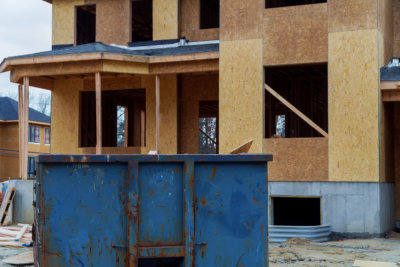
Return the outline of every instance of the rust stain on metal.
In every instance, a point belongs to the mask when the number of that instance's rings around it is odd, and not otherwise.
[[[212,167],[212,180],[215,180],[216,176],[217,169],[214,165],[214,167]]]
[[[153,189],[149,191],[150,195],[153,196],[154,194],[154,190]]]
[[[205,196],[202,196],[200,200],[200,201],[203,206],[207,205],[207,200],[206,202]]]

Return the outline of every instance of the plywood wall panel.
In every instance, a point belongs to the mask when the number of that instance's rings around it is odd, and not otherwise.
[[[131,7],[130,0],[120,0],[116,1],[102,0],[85,0],[85,4],[96,4],[96,41],[101,42],[108,44],[112,44],[127,45],[127,43],[131,41],[130,22],[131,24]]]
[[[177,152],[178,139],[177,126],[177,80],[176,75],[160,75],[160,112],[161,116],[160,127],[160,146],[161,154],[176,154]],[[156,150],[156,144],[155,140],[156,136],[155,118],[156,120],[155,105],[155,76],[153,75],[142,76],[142,88],[146,88],[146,148],[142,149],[143,153],[147,153],[151,150]]]
[[[380,66],[383,66],[389,63],[392,58],[393,54],[393,7],[392,0],[382,0],[378,2],[378,28],[380,35],[380,45],[384,50],[382,55],[380,55]]]
[[[52,45],[65,44],[73,44],[75,41],[75,5],[83,5],[85,0],[53,0],[52,9]]]
[[[329,177],[331,181],[379,181],[379,130],[378,113],[379,109],[378,66],[378,48],[377,39],[378,33],[376,29],[370,30],[329,33],[329,61],[328,65],[329,81],[328,97],[329,101]]]
[[[141,79],[139,75],[134,75],[136,76],[127,77],[105,78],[103,75],[102,80],[102,90],[113,90],[128,89],[132,89],[141,88]],[[84,90],[94,91],[95,87],[94,74],[92,79],[84,79]]]
[[[179,37],[184,37],[191,41],[217,40],[219,39],[219,29],[200,29],[200,4],[199,0],[180,0],[180,15],[179,13],[180,20],[180,30]]]
[[[270,139],[264,139],[264,153],[269,153],[273,154],[274,158],[273,162],[269,163],[268,168],[268,181],[328,181],[328,138],[272,138]]]
[[[396,57],[400,57],[400,1],[395,0],[395,1],[392,2],[393,16],[393,56]]]
[[[302,6],[298,7],[285,8],[281,9],[266,9],[264,12],[264,65],[274,65],[297,64],[305,63],[326,62],[328,58],[328,16],[326,3],[318,5],[308,5],[306,9],[302,9]],[[275,11],[271,13],[271,10],[278,10],[279,12]]]
[[[197,154],[199,153],[199,101],[207,101],[218,100],[218,96],[219,78],[218,74],[203,74],[201,75],[186,75],[182,76],[181,103],[180,118],[180,134],[179,132],[180,140],[180,153]]]
[[[249,0],[245,1],[229,0],[220,0],[220,26],[221,30],[220,35],[220,39],[225,41],[255,39],[262,38],[263,30],[263,20],[264,0]]]
[[[369,29],[376,29],[377,25],[377,0],[329,0],[328,6],[329,12],[329,32],[334,32],[351,31]]]
[[[263,100],[264,93],[263,84],[262,39],[254,40],[224,41],[220,42],[220,74],[219,79],[220,83],[219,94],[219,112],[220,126],[219,130],[220,144],[220,153],[227,153],[239,146],[252,139],[254,140],[250,153],[262,153],[263,131]]]
[[[153,0],[153,39],[156,40],[171,39],[178,38],[178,4],[179,0]]]
[[[83,79],[67,78],[69,79],[60,78],[55,80],[55,88],[52,94],[52,99],[51,112],[52,116],[51,119],[52,123],[51,128],[51,153],[60,153],[71,154],[78,153],[79,139],[79,91],[83,89]]]

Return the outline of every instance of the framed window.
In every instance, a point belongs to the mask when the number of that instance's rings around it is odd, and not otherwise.
[[[48,145],[50,144],[50,140],[51,132],[50,127],[46,127],[45,129],[44,144],[48,144]]]
[[[29,137],[28,141],[32,143],[40,143],[40,126],[33,125],[29,125]]]
[[[35,158],[32,156],[28,156],[28,172],[27,176],[30,178],[32,178],[36,177],[36,165]]]

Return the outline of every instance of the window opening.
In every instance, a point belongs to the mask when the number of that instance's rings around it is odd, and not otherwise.
[[[199,154],[218,154],[218,101],[200,101],[199,104]]]
[[[219,27],[220,3],[220,1],[218,0],[200,0],[200,29],[220,28]]]
[[[50,144],[50,140],[51,136],[50,138],[51,135],[51,131],[50,127],[46,127],[45,129],[44,144]]]
[[[28,141],[32,143],[40,143],[40,126],[33,125],[29,125],[29,136]]]
[[[27,174],[28,178],[32,178],[36,177],[36,165],[35,158],[32,156],[28,156],[28,172]]]
[[[306,65],[265,67],[265,83],[279,94],[325,131],[328,132],[328,92],[327,64]],[[322,135],[309,125],[301,118],[268,92],[266,90],[265,95],[265,138],[277,137],[294,138],[321,137]]]
[[[290,226],[312,226],[321,225],[321,199],[318,197],[312,197],[308,198],[304,197],[272,197],[272,219],[273,225]]]
[[[326,0],[267,0],[265,1],[266,7],[267,8],[273,8],[289,6],[305,5],[312,4],[325,3],[328,1]]]
[[[127,90],[120,90],[102,91],[102,142],[104,147],[133,146],[142,146],[142,135],[146,134],[145,129],[142,129],[142,111],[146,111],[145,89],[129,89]],[[81,104],[80,125],[81,147],[96,147],[96,122],[95,91],[86,91],[81,93]]]
[[[152,0],[133,0],[132,3],[132,42],[145,41],[153,41],[153,15]]]
[[[86,5],[84,6],[77,6],[76,9],[76,45],[79,45],[96,42],[96,5]]]

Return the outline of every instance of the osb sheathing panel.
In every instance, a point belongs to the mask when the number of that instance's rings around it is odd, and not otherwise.
[[[215,40],[219,39],[219,28],[211,29],[200,29],[200,0],[185,0],[180,2],[180,32],[179,37],[186,37],[187,40],[194,41]]]
[[[380,66],[388,64],[392,58],[393,54],[393,7],[392,0],[382,0],[378,2],[378,28],[380,33],[380,37],[383,39],[383,43],[380,38],[380,47],[384,48],[383,54],[380,54]],[[395,1],[398,2],[400,1]]]
[[[111,90],[132,89],[141,88],[141,79],[139,75],[135,76],[127,77],[117,77],[113,78],[107,77],[102,77],[101,81],[102,85],[102,90]],[[94,91],[95,89],[95,82],[94,77],[91,79],[84,79],[84,90]]]
[[[250,140],[254,140],[250,153],[262,153],[263,131],[263,97],[264,93],[263,84],[262,39],[256,40],[224,41],[220,44],[219,109],[220,128],[219,126],[220,150],[221,154],[228,153],[232,150]]]
[[[396,57],[400,57],[400,1],[396,1],[398,0],[394,1],[393,1],[392,5],[393,11],[393,56]]]
[[[329,177],[331,181],[357,181],[370,182],[379,180],[379,131],[378,112],[379,108],[378,67],[378,57],[377,30],[358,31],[329,33],[329,56],[328,67],[329,79],[328,83],[329,115]]]
[[[75,5],[83,5],[85,0],[53,0],[52,9],[52,41],[53,45],[62,44],[73,44],[75,41]]]
[[[273,65],[296,64],[315,62],[326,62],[328,58],[328,16],[326,4],[313,5],[299,6],[280,9],[265,9],[264,14],[264,65]]]
[[[204,74],[200,75],[188,75],[182,76],[182,80],[180,120],[180,153],[196,154],[199,153],[199,101],[207,101],[218,100],[218,95],[219,79],[218,74]]]
[[[330,0],[328,4],[329,14],[329,32],[336,32],[351,31],[369,29],[377,29],[377,0]]]
[[[0,156],[0,182],[6,181],[10,179],[16,179],[19,175],[19,164],[18,153],[15,153],[11,156]]]
[[[160,124],[160,154],[177,154],[177,80],[176,75],[160,75],[160,113],[161,117]],[[156,115],[155,76],[151,75],[142,77],[142,85],[141,87],[146,89],[146,148],[141,149],[143,153],[147,153],[151,150],[156,150],[156,128],[155,124],[156,120]]]
[[[394,164],[395,170],[394,168],[395,184],[395,206],[396,210],[395,214],[396,220],[400,220],[400,102],[399,104],[398,102],[394,104]]]
[[[179,0],[153,0],[153,39],[156,40],[173,39],[178,38],[178,4]]]
[[[103,61],[103,71],[106,72],[120,73],[137,74],[147,74],[149,73],[149,69],[148,64],[144,63],[133,62],[115,61]]]
[[[273,138],[271,139],[264,139],[264,153],[273,154],[274,160],[268,166],[268,181],[328,181],[328,138]]]
[[[131,7],[130,0],[120,0],[116,1],[104,0],[85,0],[85,4],[96,4],[96,41],[101,42],[108,44],[112,44],[127,45],[127,43],[131,41],[131,34],[130,29],[131,25]]]
[[[55,80],[55,88],[52,93],[51,118],[51,153],[63,153],[70,154],[79,153],[78,147],[79,143],[79,92],[83,87],[83,79],[67,78],[59,78]]]
[[[224,41],[238,40],[255,39],[262,38],[263,32],[263,20],[264,0],[249,0],[245,1],[231,0],[220,0],[220,26],[221,30],[220,35],[220,39]]]

